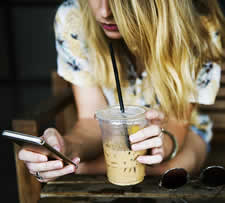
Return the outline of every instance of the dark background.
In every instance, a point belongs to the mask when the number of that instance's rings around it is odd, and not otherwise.
[[[48,98],[50,94],[50,72],[56,69],[56,56],[53,27],[53,21],[56,10],[62,0],[11,0],[5,1],[1,0],[0,7],[0,94],[1,92],[0,101],[0,132],[4,129],[11,129],[11,120],[21,113],[32,110],[34,105]],[[0,176],[1,180],[0,193],[0,203],[4,199],[8,202],[18,202],[17,186],[13,150],[12,144],[5,140],[0,139]],[[225,7],[225,0],[220,0],[223,10]]]
[[[11,129],[11,120],[24,112],[32,110],[33,105],[47,99],[50,94],[50,72],[56,69],[56,55],[54,38],[53,23],[54,18],[57,7],[63,1],[57,0],[13,0],[3,3],[2,0],[0,2],[0,94],[1,92],[0,101],[0,130],[7,129]],[[3,139],[0,139],[0,154],[1,158],[0,167],[0,178],[1,182],[0,191],[0,202],[4,202],[3,199],[8,202],[18,202],[16,175],[14,160],[13,147],[11,143]]]

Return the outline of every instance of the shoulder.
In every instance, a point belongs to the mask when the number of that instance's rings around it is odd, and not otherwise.
[[[63,20],[67,18],[66,17],[69,13],[70,15],[72,11],[73,14],[75,14],[80,11],[80,9],[79,2],[76,0],[65,0],[64,2],[60,4],[57,10],[57,16]],[[73,13],[74,12],[76,13]]]
[[[194,103],[196,103],[208,105],[214,104],[220,85],[221,73],[221,68],[219,64],[212,62],[206,62],[200,70],[197,77],[196,83],[197,93],[197,97],[195,98],[193,97],[190,101]]]
[[[79,25],[81,15],[79,3],[77,0],[66,0],[59,6],[56,12],[55,20],[54,25],[55,29],[60,30],[60,29],[64,29],[64,31],[67,31],[73,33],[74,31],[77,32],[80,26]]]
[[[56,14],[54,25],[57,55],[57,70],[58,74],[66,80],[76,85],[81,86],[94,86],[96,83],[88,59],[89,55],[84,33],[82,27],[81,16],[81,12],[80,7],[77,0],[67,0],[58,7]]]
[[[87,57],[87,48],[82,27],[81,18],[81,12],[78,0],[67,0],[59,6],[58,10],[57,10],[54,24],[54,28],[56,41],[56,47],[59,54],[59,52],[64,54],[68,58],[69,56],[72,57],[76,56],[77,57],[84,59]]]
[[[220,81],[221,73],[221,69],[220,65],[213,62],[208,62],[203,65],[203,66],[200,70],[197,77],[197,86],[200,88],[207,88],[207,87],[213,80],[218,81]]]

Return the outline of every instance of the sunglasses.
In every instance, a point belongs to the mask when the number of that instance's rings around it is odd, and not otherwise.
[[[162,176],[160,181],[159,186],[162,187],[169,189],[176,189],[182,186],[191,181],[196,182],[204,186],[209,187],[215,187],[225,185],[225,168],[222,166],[208,166],[207,168],[203,169],[203,170],[198,178],[194,178],[191,180],[190,176],[186,170],[182,168],[173,168],[166,171]]]

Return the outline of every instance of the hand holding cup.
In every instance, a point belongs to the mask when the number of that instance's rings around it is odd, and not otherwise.
[[[161,163],[164,160],[163,136],[161,125],[162,125],[165,119],[165,117],[163,113],[157,110],[153,109],[152,109],[146,112],[146,120],[147,118],[149,124],[148,126],[129,136],[129,139],[131,143],[131,147],[133,151],[147,150],[150,151],[150,154],[143,155],[138,157],[137,160],[141,163],[150,165],[157,164]]]

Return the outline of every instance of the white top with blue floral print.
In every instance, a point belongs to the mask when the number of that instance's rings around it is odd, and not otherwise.
[[[85,39],[83,39],[84,34],[82,32],[79,19],[79,5],[77,0],[67,0],[59,7],[56,15],[54,27],[55,28],[56,46],[58,56],[57,57],[57,73],[66,80],[75,85],[82,86],[94,86],[97,84],[88,61],[88,50],[86,46]],[[213,104],[214,102],[220,85],[221,69],[219,65],[213,62],[207,62],[200,71],[198,75],[196,85],[197,85],[198,95],[197,99],[193,97],[190,97],[190,102],[202,104]],[[146,101],[149,101],[150,93],[151,92],[146,82],[147,75],[145,71],[138,77],[131,64],[128,71],[128,75],[131,78],[129,86],[122,89],[125,103],[128,104],[142,105],[149,106],[150,104]],[[207,115],[198,115],[196,123],[190,128],[202,137],[207,143],[211,140],[212,134],[212,122]],[[107,100],[109,105],[118,104],[117,94],[115,89],[111,88],[102,87],[103,92]],[[212,41],[218,46],[221,46],[220,41],[220,36],[217,30],[212,24],[209,23],[209,31],[212,37]]]

